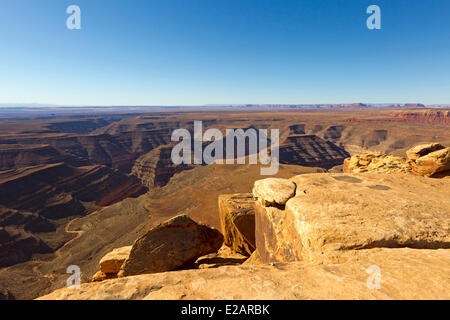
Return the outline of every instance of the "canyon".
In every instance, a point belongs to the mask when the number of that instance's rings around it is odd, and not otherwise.
[[[449,110],[443,109],[430,109],[411,106],[406,109],[384,108],[377,109],[359,105],[323,110],[303,110],[281,109],[267,111],[257,109],[184,111],[124,112],[84,115],[80,114],[21,119],[12,117],[0,121],[0,291],[4,297],[13,297],[17,299],[32,299],[63,287],[67,278],[66,267],[73,264],[81,266],[83,282],[89,282],[98,270],[98,263],[103,256],[115,248],[130,246],[137,238],[168,219],[183,214],[197,222],[221,230],[223,218],[217,212],[239,207],[239,197],[228,204],[217,202],[227,194],[246,194],[251,190],[255,181],[262,179],[260,164],[247,164],[174,165],[171,160],[171,151],[174,145],[170,137],[174,130],[182,128],[194,133],[194,121],[202,121],[205,130],[213,128],[225,133],[226,129],[278,129],[280,133],[280,168],[276,178],[287,178],[307,174],[320,175],[329,172],[342,173],[344,160],[361,153],[380,153],[402,158],[410,148],[421,143],[437,142],[445,146],[450,146]],[[239,238],[239,234],[231,233],[225,239],[242,239],[233,248],[246,257],[252,253],[259,240]],[[231,225],[241,225],[242,213],[227,222]],[[240,267],[257,271],[260,266]],[[211,261],[224,259],[219,257],[210,257]],[[386,185],[374,180],[373,185]]]

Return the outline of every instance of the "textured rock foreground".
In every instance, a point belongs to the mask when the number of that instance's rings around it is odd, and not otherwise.
[[[406,151],[407,159],[400,157],[377,153],[368,153],[358,154],[344,160],[343,168],[343,172],[348,173],[361,173],[365,172],[378,173],[401,174],[413,174],[422,176],[440,178],[446,176],[450,176],[450,147],[446,147],[438,143],[430,143],[418,145]]]
[[[344,160],[343,172],[350,173],[361,173],[365,172],[394,174],[407,174],[411,173],[413,169],[412,164],[403,158],[379,153],[366,153],[362,154],[358,154]]]
[[[378,249],[350,251],[340,257],[340,264],[331,264],[298,262],[288,264],[222,267],[217,269],[187,270],[135,276],[104,281],[99,283],[82,284],[81,290],[61,289],[40,298],[44,300],[77,299],[146,299],[154,300],[163,299],[450,299],[450,284],[448,276],[448,268],[450,264],[450,256],[447,250],[426,250],[402,248],[400,249]],[[370,276],[374,266],[378,267],[381,273],[379,290],[372,284]]]
[[[421,157],[416,160],[413,166],[415,172],[421,175],[426,176],[432,176],[439,173],[446,172],[450,171],[450,147],[435,151]]]
[[[433,179],[411,175],[397,175],[366,173],[352,174],[302,174],[288,179],[264,179],[255,183],[253,197],[248,194],[222,195],[219,199],[219,208],[226,241],[217,230],[196,223],[186,216],[177,216],[149,231],[135,242],[116,279],[110,279],[99,283],[83,284],[80,290],[60,289],[42,299],[448,299],[450,290],[448,271],[450,267],[450,179]],[[240,250],[248,256],[251,252],[246,239],[252,236],[250,227],[253,218],[255,223],[254,235],[256,248],[248,259],[235,252]],[[188,268],[195,270],[173,271]],[[241,224],[240,219],[250,224]]]
[[[367,249],[377,247],[450,248],[450,180],[430,179],[416,176],[371,174],[365,174],[306,174],[291,178],[297,186],[296,195],[287,201],[285,209],[256,205],[256,246],[262,262],[287,262],[318,259],[325,255],[334,255],[343,250]]]

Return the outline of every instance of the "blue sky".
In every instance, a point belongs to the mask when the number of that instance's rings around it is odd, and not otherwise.
[[[70,0],[16,0],[0,2],[0,102],[41,103],[67,105],[185,105],[263,103],[334,103],[367,102],[378,103],[397,102],[450,103],[450,1],[446,0],[320,0],[157,0]],[[382,30],[366,29],[366,9],[371,3],[381,7]],[[82,11],[81,30],[67,30],[66,25],[66,7],[77,4]]]

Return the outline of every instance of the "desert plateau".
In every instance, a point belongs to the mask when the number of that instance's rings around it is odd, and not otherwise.
[[[287,108],[183,111],[54,116],[46,119],[4,119],[0,121],[0,290],[2,299],[212,299],[428,299],[448,299],[450,285],[447,272],[450,265],[449,237],[450,207],[450,113],[444,109],[414,108],[410,109],[347,107],[334,110],[294,110]],[[193,122],[200,120],[205,126],[219,129],[280,128],[279,172],[272,177],[261,175],[259,164],[174,165],[171,160],[171,131],[181,127],[193,131]],[[380,290],[369,290],[366,285],[366,267],[378,265],[384,276]],[[69,275],[66,269],[72,265],[80,266],[81,290],[64,289]]]

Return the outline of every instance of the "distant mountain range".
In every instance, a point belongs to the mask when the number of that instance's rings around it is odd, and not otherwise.
[[[80,115],[92,115],[117,113],[124,114],[132,114],[150,112],[179,111],[185,110],[189,111],[218,110],[245,110],[249,111],[254,110],[306,110],[361,110],[370,108],[389,109],[413,109],[436,108],[450,108],[450,104],[442,104],[426,105],[419,103],[385,103],[381,104],[377,103],[355,103],[333,104],[215,104],[196,106],[63,106],[33,103],[29,104],[25,103],[0,103],[0,118],[50,118],[63,116]]]

